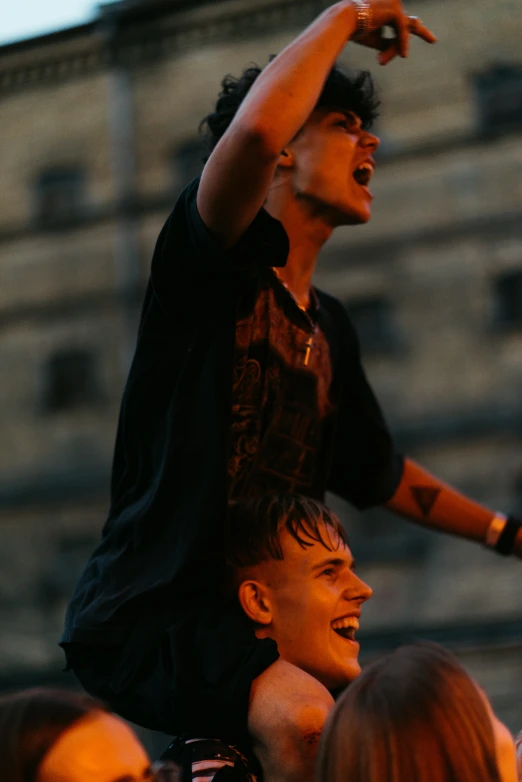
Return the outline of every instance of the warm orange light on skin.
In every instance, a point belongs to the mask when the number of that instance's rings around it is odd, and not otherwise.
[[[281,658],[310,674],[328,689],[345,686],[359,675],[361,669],[358,661],[359,643],[341,638],[332,628],[332,622],[347,615],[358,616],[363,603],[372,596],[372,590],[355,574],[353,558],[349,548],[340,541],[337,549],[330,551],[317,540],[304,549],[286,530],[281,533],[281,543],[284,556],[284,561],[270,560],[251,568],[248,577],[239,588],[240,601],[246,613],[257,626],[256,635],[261,638],[268,637],[276,641]]]
[[[148,782],[153,779],[150,761],[145,750],[133,732],[124,721],[110,714],[100,711],[78,721],[61,736],[44,758],[38,773],[37,782]]]
[[[315,110],[297,135],[280,155],[279,164],[265,202],[265,209],[283,224],[290,242],[290,251],[287,263],[281,275],[299,301],[307,303],[314,269],[320,251],[337,226],[366,224],[371,216],[372,195],[370,191],[356,182],[354,172],[359,165],[371,159],[379,144],[378,138],[362,128],[360,119],[351,113],[320,108]]]
[[[490,702],[482,688],[477,683],[477,687],[486,705],[492,724],[494,735],[497,759],[497,763],[502,782],[518,782],[516,750],[514,739],[508,728],[498,718],[493,711]]]
[[[267,198],[266,207],[271,214],[282,221],[290,237],[294,233],[293,228],[308,231],[317,231],[317,223],[324,223],[325,231],[321,244],[327,239],[336,226],[365,224],[370,218],[372,198],[370,191],[361,187],[353,178],[355,168],[373,155],[379,145],[379,138],[361,127],[361,119],[351,112],[331,110],[321,108],[314,111],[295,139],[290,143],[280,159],[280,163],[271,189]]]

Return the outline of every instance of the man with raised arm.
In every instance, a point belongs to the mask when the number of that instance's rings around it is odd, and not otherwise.
[[[135,355],[122,403],[113,467],[111,508],[101,542],[88,563],[69,607],[63,640],[68,662],[88,690],[106,699],[118,713],[149,728],[246,744],[251,736],[258,746],[277,746],[277,736],[317,730],[332,701],[324,685],[281,658],[271,639],[256,638],[248,621],[224,602],[218,589],[224,578],[227,500],[294,491],[321,500],[328,489],[362,508],[380,504],[419,523],[487,544],[504,553],[522,549],[518,524],[467,499],[395,452],[386,424],[364,374],[356,336],[341,303],[313,287],[312,276],[319,252],[337,226],[365,223],[370,217],[372,197],[369,187],[378,140],[369,130],[376,108],[370,74],[348,76],[334,66],[348,40],[378,49],[381,64],[407,54],[411,34],[432,43],[434,37],[416,18],[407,16],[399,0],[342,1],[332,5],[261,72],[252,67],[238,80],[226,79],[215,112],[207,118],[212,151],[202,175],[182,193],[159,237],[154,254]],[[305,753],[289,762],[285,755],[272,765],[283,780],[311,778],[310,756]],[[385,26],[395,33],[392,39],[382,34]]]

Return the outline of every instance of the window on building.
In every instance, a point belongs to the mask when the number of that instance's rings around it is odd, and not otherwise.
[[[522,129],[522,65],[498,65],[474,76],[474,84],[478,107],[479,130],[485,135],[501,133],[514,129]]]
[[[100,398],[99,386],[97,376],[95,356],[90,350],[68,349],[57,352],[50,356],[44,367],[42,407],[48,412],[55,412],[66,411],[81,406],[96,403]]]
[[[82,217],[85,205],[85,178],[82,170],[71,168],[53,168],[41,173],[36,181],[35,194],[37,222],[43,226],[57,227],[69,224],[78,220]]]
[[[205,142],[200,138],[196,138],[187,140],[177,147],[172,156],[172,160],[174,187],[176,191],[180,191],[195,178],[201,174],[204,164],[204,159],[206,152]]]
[[[517,328],[522,328],[522,269],[520,270],[514,270],[503,274],[494,281],[494,321],[496,326],[502,329]]]
[[[359,338],[363,352],[367,353],[384,353],[391,352],[398,347],[398,340],[393,307],[390,301],[382,296],[374,296],[359,299],[347,300],[344,305],[353,323]]]

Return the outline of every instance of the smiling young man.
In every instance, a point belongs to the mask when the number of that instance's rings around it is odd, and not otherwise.
[[[345,687],[360,674],[359,645],[355,637],[364,603],[373,592],[355,573],[355,564],[344,530],[337,517],[319,502],[296,494],[286,494],[239,501],[231,506],[228,523],[227,550],[229,573],[227,593],[238,614],[249,623],[257,638],[276,648],[280,656],[279,664],[304,673],[297,689],[294,681],[281,674],[276,698],[273,694],[264,700],[265,719],[271,726],[270,742],[254,742],[254,750],[262,766],[264,778],[281,778],[281,768],[287,775],[294,767],[296,779],[305,762],[312,769],[323,722],[333,702],[332,693]],[[234,762],[234,750],[220,742],[184,738],[175,740],[164,757],[177,762],[184,770],[186,777],[197,776],[205,760],[207,775],[216,774]],[[248,761],[238,758],[238,766],[248,770]],[[287,711],[289,703],[295,716],[289,724]],[[321,694],[321,708],[316,707]],[[294,719],[300,712],[303,719]]]
[[[232,571],[238,603],[255,630],[257,639],[271,639],[276,643],[281,660],[306,673],[325,689],[325,710],[334,703],[327,694],[345,687],[360,674],[359,645],[355,637],[364,602],[372,596],[372,589],[355,574],[355,563],[342,526],[336,516],[319,502],[297,495],[283,495],[240,501],[230,513],[228,540],[228,560]],[[297,774],[307,754],[312,766],[324,718],[322,710],[316,713],[317,726],[315,732],[309,719],[304,718],[305,730],[297,722],[293,736],[283,715],[278,715],[278,705],[291,701],[291,687],[287,683],[284,697],[266,699],[266,720],[281,721],[282,731],[273,730],[269,746],[262,742],[254,742],[254,749],[263,766],[264,777],[278,778],[282,757],[289,768],[293,757]],[[309,700],[304,708],[313,709],[313,701]],[[293,695],[301,703],[301,692]]]
[[[251,68],[238,79],[227,78],[214,112],[207,119],[211,153],[202,175],[181,194],[159,237],[154,254],[135,355],[122,403],[113,467],[111,508],[100,544],[88,564],[69,607],[63,641],[68,661],[88,690],[106,699],[117,712],[144,726],[173,734],[184,732],[232,741],[247,729],[258,745],[273,739],[269,702],[288,718],[287,735],[291,735],[293,718],[303,728],[298,696],[322,714],[329,705],[315,678],[280,658],[271,639],[258,638],[220,600],[218,585],[224,577],[224,533],[228,501],[293,491],[321,501],[328,490],[363,508],[381,504],[417,522],[482,542],[507,553],[521,544],[517,524],[468,500],[396,452],[378,404],[364,375],[357,338],[342,303],[311,285],[318,254],[337,226],[363,224],[370,218],[372,197],[368,185],[378,140],[370,128],[377,106],[369,73],[346,75],[334,65],[348,40],[379,49],[381,64],[407,52],[410,34],[432,42],[434,37],[416,18],[407,16],[399,0],[341,1],[330,7],[263,70]],[[306,763],[299,771],[280,778],[304,780],[311,772]],[[385,26],[396,33],[392,40],[382,32]]]
[[[294,493],[242,500],[233,506],[229,515],[228,560],[237,599],[244,614],[252,623],[257,638],[271,638],[276,642],[280,658],[313,676],[331,692],[343,688],[360,674],[359,645],[354,635],[359,628],[362,604],[371,597],[372,591],[355,572],[355,562],[342,525],[334,513],[315,500]]]

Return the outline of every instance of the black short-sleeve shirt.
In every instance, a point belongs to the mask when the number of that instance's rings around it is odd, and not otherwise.
[[[291,490],[322,498],[329,489],[361,508],[383,503],[395,493],[403,468],[376,400],[362,369],[357,338],[342,303],[317,289],[315,313],[302,313],[272,271],[286,263],[289,240],[281,223],[262,210],[233,250],[223,250],[202,222],[196,207],[197,179],[181,194],[156,243],[135,353],[122,401],[113,464],[110,510],[100,542],[81,577],[68,611],[63,642],[116,643],[143,613],[159,610],[178,615],[204,596],[222,574],[224,522],[228,497]],[[307,357],[308,339],[315,341]]]

